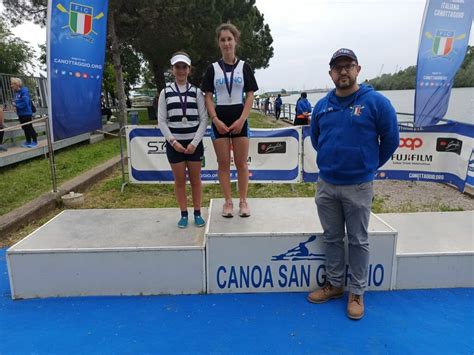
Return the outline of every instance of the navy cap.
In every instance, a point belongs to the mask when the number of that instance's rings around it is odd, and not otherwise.
[[[345,48],[341,48],[334,53],[330,60],[329,65],[332,66],[335,61],[339,58],[343,57],[347,57],[352,59],[358,63],[358,60],[355,54],[352,50]]]

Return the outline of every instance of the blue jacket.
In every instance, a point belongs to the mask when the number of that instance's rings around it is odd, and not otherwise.
[[[305,98],[301,98],[297,101],[296,110],[296,114],[299,115],[305,112],[311,112],[311,105],[307,99]]]
[[[378,168],[385,164],[397,148],[399,144],[399,135],[396,112],[388,99],[374,90],[371,86],[361,85],[359,90],[355,94],[352,101],[342,107],[335,95],[334,89],[318,102],[312,113],[311,126],[311,142],[317,153],[317,164],[320,170],[319,174],[323,180],[336,185],[344,185],[357,184],[372,181]]]
[[[16,105],[16,109],[18,117],[19,116],[31,116],[32,114],[32,110],[31,108],[29,92],[27,87],[20,87],[20,89],[14,93],[14,101]]]
[[[275,99],[274,106],[275,104],[275,108],[280,108],[282,105],[282,99],[278,97]]]

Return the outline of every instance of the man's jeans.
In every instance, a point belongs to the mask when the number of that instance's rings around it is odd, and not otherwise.
[[[334,185],[319,179],[317,186],[317,193],[315,198],[319,217],[323,230],[326,258],[326,266],[327,280],[335,287],[342,287],[344,283],[345,263],[344,237],[346,226],[349,244],[348,251],[349,270],[351,277],[349,288],[352,293],[362,295],[367,285],[367,279],[369,256],[368,227],[373,195],[373,182],[369,182],[355,185]]]

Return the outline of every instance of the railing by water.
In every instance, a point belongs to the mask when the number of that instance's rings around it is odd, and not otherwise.
[[[16,119],[17,117],[12,105],[14,95],[10,84],[10,80],[13,76],[22,79],[23,85],[29,89],[30,97],[34,104],[37,110],[34,116],[47,114],[48,102],[47,82],[47,78],[43,77],[39,77],[19,75],[0,73],[0,104],[5,112],[5,117],[7,120],[12,119]]]

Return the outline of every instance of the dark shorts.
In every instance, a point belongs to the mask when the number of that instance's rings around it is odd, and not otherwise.
[[[216,113],[220,120],[225,123],[228,127],[232,125],[235,121],[239,119],[241,114],[243,110],[243,105],[239,104],[241,105],[216,106]],[[214,140],[220,138],[245,137],[249,137],[249,133],[248,120],[246,120],[240,133],[238,134],[233,134],[229,133],[225,134],[220,134],[214,124],[211,125],[211,138]]]
[[[166,145],[166,152],[168,160],[170,164],[174,164],[186,161],[202,161],[204,154],[204,149],[202,141],[201,141],[196,148],[195,152],[192,154],[186,154],[178,152],[168,143]],[[192,142],[192,140],[177,140],[181,145],[186,148],[188,144]]]
[[[301,125],[308,125],[309,123],[309,121],[307,117],[298,117],[299,115],[296,118],[295,116],[294,123],[292,123],[296,126]]]

